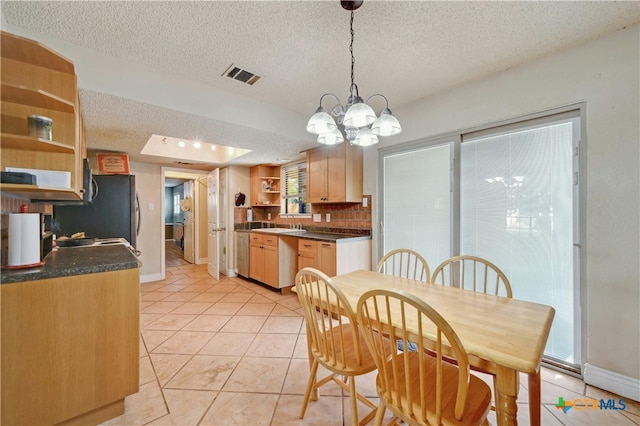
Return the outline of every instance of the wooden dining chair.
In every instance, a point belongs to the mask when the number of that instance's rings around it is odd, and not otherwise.
[[[307,385],[300,418],[304,418],[310,397],[321,386],[332,381],[350,393],[351,416],[353,425],[366,424],[375,416],[377,406],[357,391],[355,377],[375,370],[376,366],[358,327],[356,316],[341,290],[335,286],[327,275],[317,269],[306,267],[298,272],[295,279],[295,288],[304,312],[309,354],[311,362],[310,374]],[[358,423],[357,399],[369,407],[371,411]],[[319,364],[331,371],[329,375],[319,380],[316,378]]]
[[[488,424],[486,418],[491,406],[491,389],[485,382],[470,373],[468,358],[462,343],[450,325],[440,314],[424,301],[406,292],[390,289],[375,289],[362,294],[357,305],[357,313],[367,345],[372,353],[378,369],[376,384],[381,403],[378,407],[375,424],[380,426],[387,408],[397,417],[411,425],[471,425]],[[403,340],[405,345],[410,341],[416,341],[418,348],[415,352],[390,350],[387,344],[380,344],[388,340]],[[444,353],[458,361],[455,365],[447,362],[442,358]]]
[[[476,256],[464,255],[449,258],[435,268],[432,277],[433,283],[458,287],[469,290],[512,298],[512,289],[508,279],[501,269],[491,262],[485,259]],[[540,374],[528,374],[530,420],[532,424],[540,424],[540,408],[541,404],[540,393]],[[488,365],[484,368],[472,368],[476,371],[492,375],[494,383],[494,389],[496,389],[496,374],[494,366]]]
[[[435,268],[431,280],[433,283],[453,286],[484,293],[503,296],[512,298],[512,291],[510,283],[505,274],[493,263],[485,259],[476,256],[464,255],[462,256],[454,256],[444,261]]]
[[[385,254],[382,259],[378,262],[376,269],[379,273],[413,279],[415,280],[429,282],[430,280],[430,270],[427,262],[420,254],[415,251],[410,249],[403,248],[393,250]]]

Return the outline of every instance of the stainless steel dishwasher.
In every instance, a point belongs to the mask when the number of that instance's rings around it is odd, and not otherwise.
[[[249,278],[250,253],[249,240],[250,232],[243,232],[235,231],[236,243],[236,259],[237,263],[238,275]]]

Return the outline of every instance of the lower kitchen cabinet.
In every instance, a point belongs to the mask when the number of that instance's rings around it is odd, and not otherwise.
[[[313,267],[323,272],[330,277],[362,269],[367,270],[371,270],[371,240],[342,241],[339,243],[323,241],[303,239],[298,239],[298,270],[307,267]]]
[[[4,283],[0,286],[1,298],[1,366],[2,408],[1,423],[6,425],[29,424],[97,424],[124,413],[124,396],[137,393],[139,384],[139,269],[133,268],[114,271],[85,274],[13,283]]]
[[[254,232],[250,233],[250,267],[249,274],[250,278],[276,288],[283,289],[288,289],[292,286],[295,277],[296,269],[297,239],[293,237],[281,237]]]

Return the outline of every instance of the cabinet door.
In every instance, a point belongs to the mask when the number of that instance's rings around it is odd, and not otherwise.
[[[250,271],[249,273],[250,277],[259,281],[263,281],[264,277],[264,257],[262,245],[253,243],[250,246]]]
[[[316,254],[311,252],[303,252],[298,252],[298,271],[306,267],[318,268],[317,263]]]
[[[318,244],[318,253],[317,258],[318,268],[327,275],[331,277],[336,275],[336,243],[323,242]]]
[[[278,271],[279,267],[278,260],[278,248],[271,246],[263,246],[262,253],[263,251],[263,261],[264,279],[260,281],[277,288],[279,287],[278,280]]]
[[[307,201],[312,203],[317,202],[322,202],[326,196],[326,176],[327,174],[325,148],[323,147],[313,149],[307,152]]]
[[[346,158],[345,151],[346,147],[342,145],[332,146],[326,150],[326,201],[333,202],[344,202],[346,199]]]

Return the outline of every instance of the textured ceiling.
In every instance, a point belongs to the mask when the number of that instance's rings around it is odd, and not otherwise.
[[[333,1],[141,1],[50,1],[2,1],[2,29],[42,42],[75,62],[89,150],[126,152],[136,161],[176,164],[175,160],[138,154],[152,133],[253,150],[231,164],[251,164],[292,160],[303,150],[316,145],[315,138],[303,130],[322,93],[333,92],[345,102],[349,86],[349,13]],[[597,1],[488,2],[474,1],[366,1],[355,13],[354,29],[355,81],[363,97],[383,92],[403,125],[401,111],[418,99],[465,84],[560,51],[639,22],[640,3]],[[221,75],[232,64],[263,77],[251,87]],[[196,164],[193,168],[212,169],[214,164]],[[384,105],[372,104],[378,112]]]

